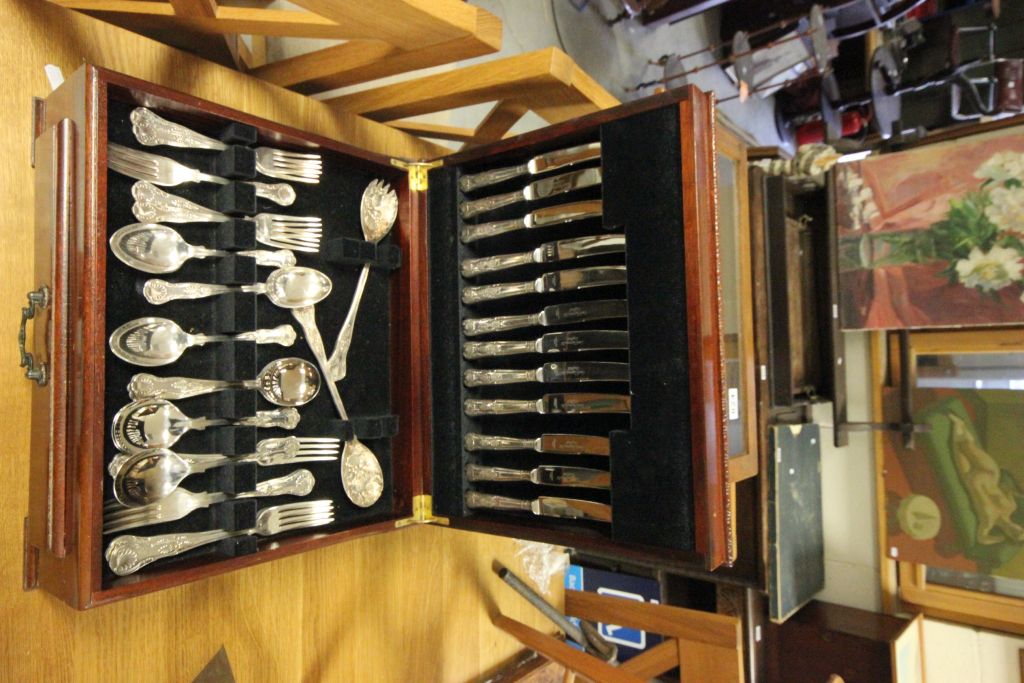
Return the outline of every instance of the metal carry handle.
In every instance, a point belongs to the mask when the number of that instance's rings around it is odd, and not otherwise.
[[[20,367],[26,368],[25,377],[36,382],[40,386],[45,386],[49,380],[48,365],[45,361],[38,362],[31,352],[26,351],[27,330],[27,323],[34,318],[38,310],[44,309],[49,305],[50,297],[49,288],[44,284],[38,289],[27,294],[28,306],[21,308],[21,321],[18,336],[18,342],[20,357]]]

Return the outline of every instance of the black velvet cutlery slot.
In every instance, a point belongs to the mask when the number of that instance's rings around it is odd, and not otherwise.
[[[321,388],[315,399],[297,408],[301,419],[295,430],[224,426],[188,431],[170,448],[178,453],[240,455],[253,453],[259,440],[275,437],[334,437],[340,439],[338,455],[353,431],[381,462],[385,491],[374,505],[363,509],[350,502],[341,486],[339,460],[262,466],[251,463],[230,464],[186,477],[179,488],[233,494],[252,491],[257,483],[307,468],[316,479],[312,491],[304,497],[281,496],[234,500],[199,509],[181,519],[104,536],[104,546],[121,533],[143,536],[214,529],[237,530],[252,528],[258,511],[275,505],[324,499],[334,502],[334,522],[297,533],[327,533],[362,526],[394,516],[392,438],[400,427],[391,405],[391,273],[402,265],[402,255],[389,236],[375,244],[364,240],[360,222],[360,199],[368,184],[377,178],[397,186],[406,173],[323,148],[293,149],[297,152],[315,152],[322,156],[324,169],[317,185],[290,181],[297,198],[286,207],[255,196],[251,185],[239,181],[228,184],[188,183],[160,189],[233,216],[223,223],[168,223],[191,245],[232,251],[278,249],[256,242],[254,222],[243,219],[258,212],[320,217],[324,227],[318,253],[296,253],[297,264],[326,273],[333,285],[328,297],[316,305],[316,319],[329,356],[347,312],[363,263],[372,265],[347,361],[347,377],[337,385],[352,421],[342,422],[335,411],[321,370]],[[122,263],[108,248],[106,258],[106,335],[128,321],[149,316],[173,319],[189,334],[233,334],[290,324],[298,335],[292,346],[248,342],[212,343],[187,349],[176,362],[158,367],[141,367],[121,360],[108,350],[104,363],[106,442],[104,458],[104,499],[113,501],[113,484],[106,468],[117,452],[108,430],[117,411],[131,401],[126,388],[135,373],[203,379],[250,380],[275,358],[298,357],[317,364],[291,311],[275,306],[263,294],[233,293],[156,305],[147,302],[141,290],[148,279],[238,286],[263,283],[274,270],[239,254],[186,261],[175,273],[147,274]],[[107,104],[107,142],[171,158],[190,167],[229,178],[277,183],[286,181],[256,174],[253,146],[262,145],[292,149],[255,128],[226,119],[192,115],[174,103],[146,94],[145,105],[163,117],[233,145],[223,152],[162,146],[145,147],[136,140],[129,117],[139,95],[111,88]],[[255,390],[231,390],[172,401],[186,416],[238,419],[276,408]],[[134,179],[108,169],[105,202],[107,238],[124,225],[141,222],[132,214]],[[152,569],[200,558],[209,561],[258,551],[260,536],[245,536],[215,543],[151,565]],[[105,566],[104,584],[120,580]]]

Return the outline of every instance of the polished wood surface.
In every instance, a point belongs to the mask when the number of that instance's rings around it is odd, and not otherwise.
[[[204,62],[109,25],[35,0],[8,0],[0,5],[0,19],[10,34],[3,52],[8,75],[0,86],[3,116],[0,139],[8,159],[0,170],[3,183],[4,249],[0,252],[6,313],[0,316],[0,368],[6,389],[3,407],[8,433],[0,474],[5,489],[0,501],[0,574],[4,672],[0,679],[15,681],[188,681],[224,644],[238,681],[468,681],[519,651],[519,643],[490,626],[490,615],[495,609],[547,632],[554,630],[490,572],[494,557],[516,569],[513,541],[449,529],[420,526],[337,545],[81,613],[41,590],[22,592],[22,545],[29,473],[30,382],[21,377],[15,345],[19,309],[33,286],[34,216],[29,153],[33,120],[30,98],[50,92],[41,66],[56,63],[69,74],[84,60],[120,70],[300,128],[396,156],[432,156],[430,145],[377,124],[332,112],[303,97]]]

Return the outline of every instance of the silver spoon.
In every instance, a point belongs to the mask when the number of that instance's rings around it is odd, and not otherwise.
[[[190,418],[179,410],[173,403],[162,399],[146,399],[127,404],[115,414],[111,427],[111,436],[114,444],[119,450],[127,452],[156,448],[170,448],[189,430],[203,430],[210,426],[232,425],[268,428],[295,429],[299,421],[299,412],[294,408],[285,408],[268,411],[258,411],[256,415],[237,419],[209,418]]]
[[[153,367],[174,363],[188,348],[214,342],[250,341],[260,344],[273,343],[290,347],[296,339],[295,330],[289,324],[270,329],[260,329],[233,335],[219,335],[187,334],[175,321],[157,317],[146,317],[133,320],[117,328],[110,336],[109,345],[113,353],[120,359],[140,366]]]
[[[266,282],[251,285],[231,286],[203,283],[173,283],[158,279],[151,279],[146,282],[143,289],[144,296],[149,303],[158,305],[177,300],[191,300],[235,292],[265,294],[271,302],[283,308],[294,308],[316,304],[328,296],[333,286],[329,277],[317,270],[304,267],[290,266],[274,270],[268,277]]]
[[[230,256],[231,252],[190,245],[175,229],[156,223],[134,223],[125,226],[114,232],[109,241],[113,253],[128,266],[147,273],[162,274],[176,272],[188,259]],[[296,262],[294,253],[285,249],[276,251],[258,250],[234,252],[238,255],[255,258],[257,265],[277,267],[294,266]]]
[[[300,406],[309,402],[317,395],[320,388],[320,374],[316,366],[303,359],[291,357],[274,360],[267,364],[253,380],[211,380],[182,377],[157,377],[148,373],[135,374],[128,384],[128,392],[132,400],[151,398],[177,400],[227,390],[256,390],[269,402],[282,407]]]
[[[380,180],[374,180],[367,187],[362,196],[360,207],[360,216],[362,231],[366,241],[376,244],[386,236],[394,224],[398,214],[398,202],[397,195],[388,184]],[[356,319],[370,270],[369,264],[364,264],[347,315],[339,332],[333,352],[328,362],[330,379],[336,382],[341,381],[347,374],[347,355],[351,344]]]

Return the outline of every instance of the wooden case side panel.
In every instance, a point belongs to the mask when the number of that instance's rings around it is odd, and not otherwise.
[[[724,370],[722,348],[719,248],[718,244],[714,106],[711,96],[698,93],[680,103],[684,226],[684,260],[686,269],[687,323],[689,334],[690,391],[691,395],[696,541],[697,550],[705,557],[707,569],[713,569],[732,561],[726,438]]]

